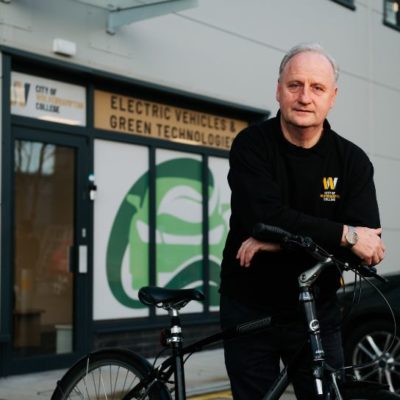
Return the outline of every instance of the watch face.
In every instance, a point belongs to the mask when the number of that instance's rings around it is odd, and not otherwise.
[[[349,230],[346,235],[346,239],[348,243],[352,246],[356,244],[358,240],[358,235],[356,231],[352,228],[349,227]]]
[[[353,233],[348,233],[347,236],[347,241],[350,243],[348,244],[354,245],[355,243],[355,238]]]

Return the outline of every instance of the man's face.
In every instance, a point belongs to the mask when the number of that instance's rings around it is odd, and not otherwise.
[[[323,55],[311,51],[298,54],[291,59],[284,69],[277,85],[276,98],[280,105],[281,113],[284,123],[300,128],[322,127],[325,118],[334,104],[337,92],[337,88],[333,69],[329,61]]]

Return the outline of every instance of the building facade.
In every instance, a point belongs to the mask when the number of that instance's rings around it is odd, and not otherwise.
[[[339,133],[360,145],[370,156],[375,166],[376,182],[388,255],[382,267],[387,273],[396,271],[400,230],[396,178],[400,169],[399,140],[396,131],[396,109],[400,101],[400,17],[398,1],[352,0],[173,0],[157,1],[117,0],[0,0],[0,56],[1,196],[0,376],[66,366],[86,351],[108,345],[125,345],[153,354],[156,331],[164,323],[164,311],[144,308],[137,298],[139,288],[148,284],[173,288],[198,287],[205,293],[206,302],[189,304],[183,316],[192,337],[218,328],[219,266],[229,221],[228,154],[232,138],[248,124],[276,114],[275,90],[278,66],[283,54],[297,42],[319,42],[334,55],[341,67],[338,99],[329,121]]]

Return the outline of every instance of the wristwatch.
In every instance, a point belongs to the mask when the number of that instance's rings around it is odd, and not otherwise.
[[[346,239],[349,248],[352,248],[358,241],[359,237],[355,228],[356,227],[350,226],[348,226],[348,230],[345,236],[345,241]]]

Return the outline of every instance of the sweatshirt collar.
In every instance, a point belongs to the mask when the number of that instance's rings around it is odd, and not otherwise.
[[[276,123],[277,130],[279,133],[280,140],[283,146],[289,151],[299,155],[308,155],[315,154],[325,155],[330,141],[331,133],[331,128],[329,123],[327,119],[324,120],[323,129],[322,135],[317,143],[313,147],[306,149],[295,145],[289,142],[284,136],[281,128],[280,119],[281,112],[278,110],[275,123]]]

